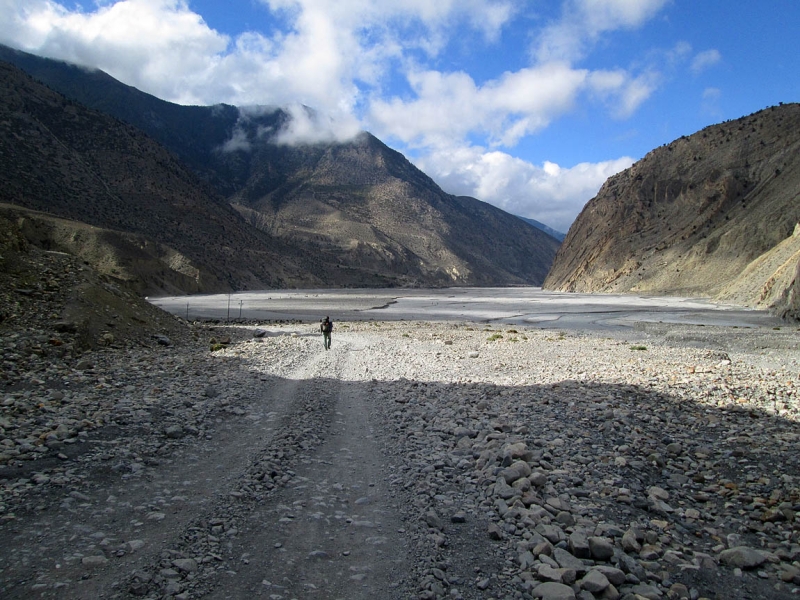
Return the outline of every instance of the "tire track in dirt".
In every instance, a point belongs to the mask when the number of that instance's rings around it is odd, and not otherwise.
[[[286,431],[286,423],[300,410],[299,401],[306,397],[307,375],[321,359],[319,355],[306,353],[286,378],[252,374],[258,397],[243,408],[238,416],[216,415],[215,430],[205,439],[199,439],[137,474],[122,476],[101,463],[92,465],[80,492],[60,488],[51,493],[41,513],[6,526],[4,537],[10,546],[25,550],[3,555],[0,589],[4,598],[29,598],[34,591],[38,597],[83,598],[115,597],[158,589],[163,592],[168,584],[160,574],[165,562],[188,552],[164,549],[184,547],[187,533],[200,522],[213,521],[206,515],[220,512],[217,507],[229,501],[251,465],[271,442]],[[179,580],[196,574],[179,572]],[[273,484],[280,486],[283,471]],[[131,573],[138,573],[140,577],[130,580]],[[183,582],[175,581],[180,588],[186,588]],[[114,439],[102,443],[115,445]],[[222,519],[227,523],[234,514]]]
[[[337,346],[324,356],[315,391],[333,407],[328,435],[317,449],[299,462],[291,482],[245,516],[241,532],[231,544],[227,552],[238,558],[238,565],[209,597],[219,599],[265,596],[276,600],[294,598],[406,598],[407,551],[396,498],[386,482],[389,467],[382,458],[369,416],[367,390],[360,377],[357,353],[365,349],[357,336],[337,339]]]

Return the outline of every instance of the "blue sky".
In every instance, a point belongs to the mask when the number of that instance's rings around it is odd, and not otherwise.
[[[800,2],[796,0],[436,0],[243,0],[101,0],[94,2],[35,0],[0,0],[0,42],[26,51],[102,69],[122,81],[167,100],[184,103],[286,106],[296,118],[281,138],[286,144],[348,138],[364,128],[407,156],[449,192],[470,195],[564,231],[605,180],[656,147],[711,124],[740,117],[774,104],[800,101]],[[310,122],[299,105],[316,108],[320,117]]]

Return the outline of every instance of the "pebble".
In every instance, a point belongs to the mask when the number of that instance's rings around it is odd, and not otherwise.
[[[385,440],[386,475],[405,520],[400,530],[414,545],[415,563],[407,579],[431,598],[485,593],[497,598],[620,598],[714,597],[714,585],[695,591],[681,577],[709,570],[712,582],[736,573],[750,585],[788,594],[796,588],[800,555],[800,444],[797,370],[763,368],[749,353],[729,351],[724,361],[717,350],[648,343],[648,353],[632,352],[627,341],[519,328],[523,333],[486,343],[487,333],[478,325],[389,323],[372,335],[375,324],[353,324],[347,333],[359,336],[371,351],[357,355],[369,369],[362,382]],[[33,469],[24,477],[0,480],[0,523],[36,506],[37,489],[59,490],[58,502],[104,508],[114,505],[84,485],[80,469],[102,465],[127,480],[146,479],[150,462],[211,435],[217,417],[246,418],[255,372],[230,369],[231,361],[250,361],[271,376],[279,377],[318,349],[318,340],[278,335],[256,336],[244,328],[215,334],[230,343],[213,353],[208,351],[208,335],[186,345],[172,333],[169,346],[114,348],[125,341],[117,335],[111,346],[61,359],[22,352],[32,338],[3,335],[2,342],[13,385],[0,396],[0,455],[4,467],[18,468],[63,453],[68,460]],[[292,466],[324,439],[323,417],[310,410],[279,434],[269,456],[262,456],[196,535],[148,572],[131,577],[126,586],[147,593],[169,579],[172,596],[203,590],[198,581],[232,568],[223,547],[238,534],[237,517],[250,501],[292,481]],[[493,550],[498,570],[458,577],[452,540],[472,527]],[[169,522],[172,515],[154,499],[138,513],[138,519]],[[120,432],[113,444],[89,444],[107,425]],[[147,540],[111,541],[112,550],[141,551]],[[87,567],[103,566],[108,557],[91,555],[79,559]],[[378,523],[353,516],[350,527],[376,528]],[[409,343],[408,332],[425,331],[429,338]],[[379,501],[363,495],[353,505],[367,507]],[[315,549],[308,558],[330,560],[329,553]],[[290,506],[280,517],[289,521],[297,517]],[[402,379],[402,370],[414,368],[414,378]],[[55,395],[49,387],[56,378],[62,382]],[[307,448],[297,445],[302,430]]]

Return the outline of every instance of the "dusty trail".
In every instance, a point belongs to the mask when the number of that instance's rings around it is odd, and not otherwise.
[[[776,363],[765,371],[760,362],[776,357],[797,365],[796,332],[772,337],[789,349],[773,354],[684,348],[649,338],[645,347],[614,339],[478,326],[362,322],[342,324],[328,353],[311,327],[291,324],[272,327],[266,337],[254,339],[252,329],[228,329],[239,338],[219,353],[186,349],[148,351],[140,357],[108,355],[108,361],[80,380],[110,395],[103,423],[35,460],[17,461],[0,471],[0,596],[4,598],[295,599],[433,599],[536,598],[550,588],[569,598],[663,597],[702,598],[787,598],[796,595],[800,579],[800,493],[797,486],[797,375]],[[759,569],[733,569],[728,552],[750,552]],[[188,434],[175,440],[166,431],[180,418]],[[157,362],[159,367],[138,376],[130,367]],[[4,423],[22,430],[31,411]],[[88,396],[70,389],[69,402],[80,403]],[[16,394],[14,407],[28,401]]]
[[[165,548],[180,547],[189,530],[199,522],[210,522],[236,491],[247,471],[276,437],[285,432],[286,423],[307,409],[301,401],[316,394],[308,390],[311,377],[324,357],[319,354],[310,354],[294,364],[287,378],[275,378],[264,374],[253,378],[252,385],[258,389],[257,399],[239,411],[239,417],[216,415],[211,433],[165,458],[148,458],[138,463],[126,463],[131,457],[124,447],[124,440],[109,437],[90,440],[89,447],[103,449],[105,456],[91,462],[80,491],[63,488],[50,489],[39,498],[36,513],[19,515],[3,532],[4,548],[16,548],[14,552],[0,551],[0,595],[5,598],[30,598],[32,591],[41,597],[80,598],[114,597],[130,591],[127,579],[131,573],[158,572]],[[129,471],[130,464],[147,466],[134,472]],[[231,515],[225,514],[223,520],[229,522]]]
[[[368,400],[365,387],[356,381],[361,374],[353,355],[365,350],[360,338],[344,342],[340,336],[336,345],[317,366],[321,367],[314,393],[333,406],[332,421],[326,440],[315,452],[302,460],[289,484],[245,516],[243,531],[230,546],[229,552],[240,559],[236,574],[230,574],[210,597],[223,599],[265,596],[273,598],[406,598],[409,594],[401,592],[408,561],[396,497],[388,489],[387,476],[393,468],[382,460],[369,415]]]

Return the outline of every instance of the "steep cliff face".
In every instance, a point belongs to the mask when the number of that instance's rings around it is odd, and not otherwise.
[[[782,314],[797,313],[796,284],[798,239],[794,231],[800,219],[800,104],[790,104],[769,108],[749,116],[713,126],[652,151],[632,167],[609,179],[583,210],[565,238],[544,285],[548,289],[571,291],[627,292],[710,297],[757,307],[770,307]]]

